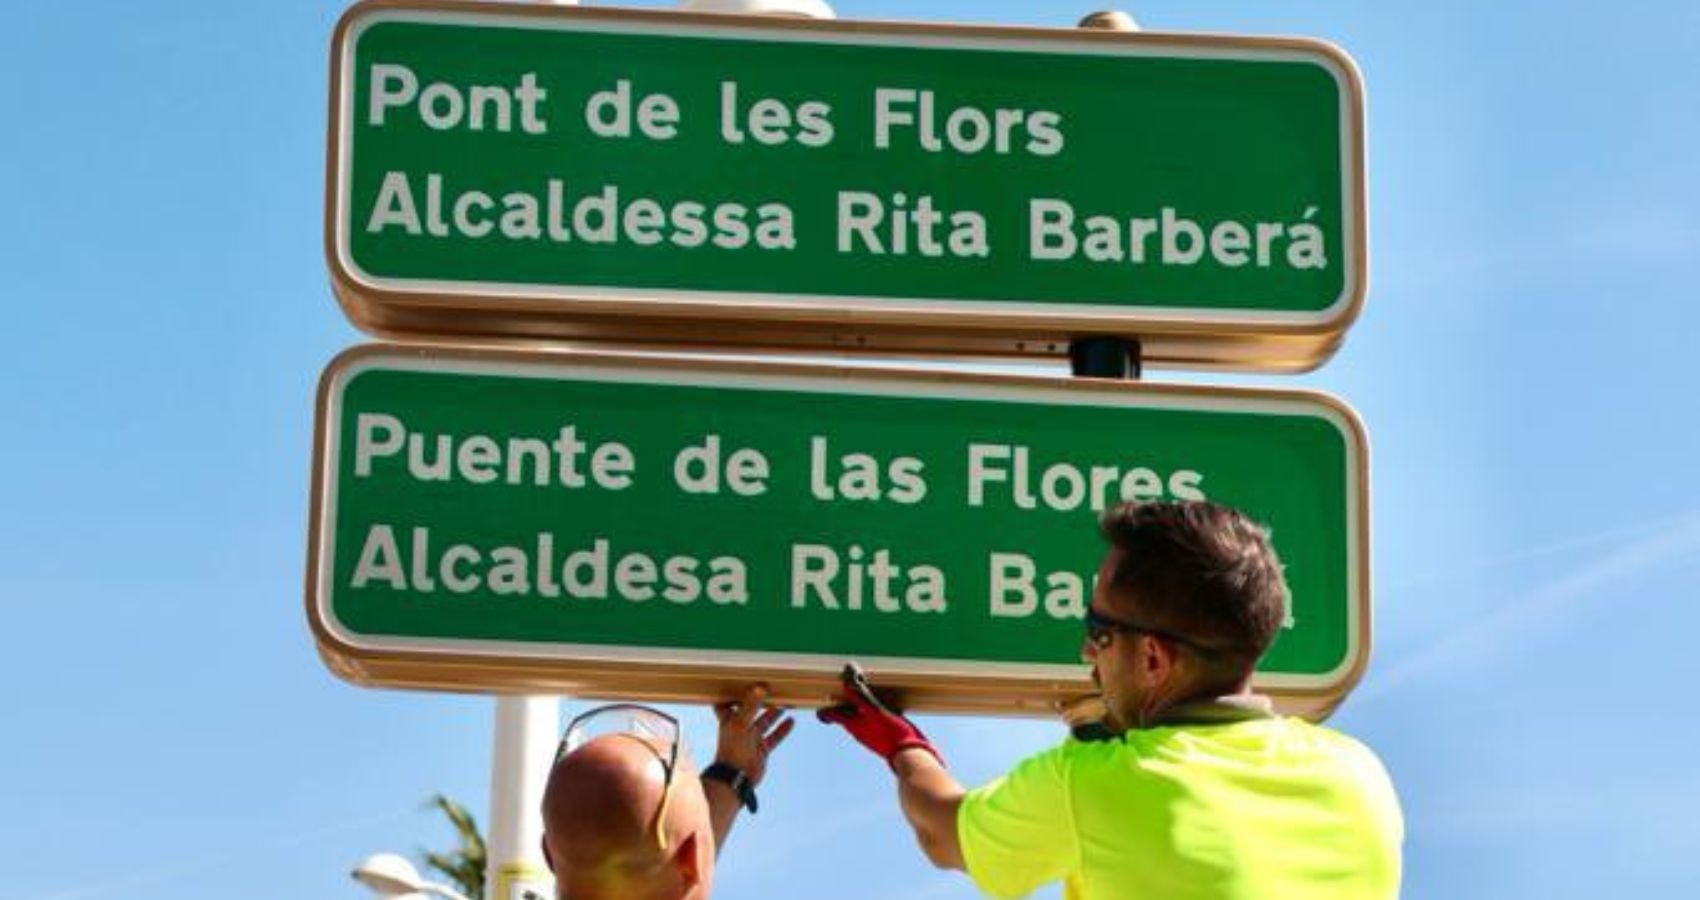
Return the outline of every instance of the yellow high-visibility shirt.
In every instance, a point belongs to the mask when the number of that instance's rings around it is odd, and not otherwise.
[[[1022,762],[1007,775],[966,795],[956,822],[967,871],[982,891],[1000,898],[1017,898],[1048,882],[1063,879],[1068,900],[1385,900],[1399,896],[1403,819],[1386,769],[1368,748],[1341,733],[1294,718],[1263,716],[1216,724],[1188,724],[1132,730],[1102,742],[1070,741]]]

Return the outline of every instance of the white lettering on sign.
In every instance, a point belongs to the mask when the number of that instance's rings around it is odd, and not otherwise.
[[[462,87],[444,82],[434,82],[421,88],[420,80],[412,69],[404,65],[377,63],[370,67],[366,124],[380,128],[388,123],[391,109],[412,108],[421,123],[434,130],[443,131],[459,128],[464,124],[471,131],[512,132],[517,105],[520,130],[528,134],[547,134],[547,125],[540,112],[540,106],[547,98],[547,90],[538,86],[535,72],[521,74],[517,85],[473,85]]]
[[[859,546],[852,546],[842,555],[835,548],[811,544],[796,544],[791,547],[791,581],[790,604],[792,608],[806,608],[812,601],[825,610],[862,610],[866,604],[881,612],[944,613],[948,605],[943,571],[932,565],[895,566],[889,549],[878,549],[870,556]]]
[[[875,501],[886,499],[899,504],[914,504],[925,498],[928,487],[923,477],[924,463],[915,457],[906,456],[898,457],[883,465],[877,458],[865,453],[852,452],[832,456],[828,438],[813,435],[810,439],[810,488],[813,498],[822,501],[844,500],[857,501]]]
[[[720,555],[706,560],[684,554],[660,558],[637,550],[614,554],[610,538],[598,537],[558,559],[553,533],[539,533],[530,547],[508,544],[487,548],[461,542],[442,546],[425,526],[410,529],[405,550],[392,525],[380,523],[369,526],[349,584],[354,590],[379,585],[399,592],[434,594],[439,584],[450,594],[462,595],[485,591],[496,596],[533,596],[587,600],[621,599],[639,604],[656,598],[684,605],[705,597],[713,605],[747,605],[749,598],[747,567],[740,558]]]
[[[778,499],[781,523],[794,516],[784,502],[913,505],[947,496],[969,508],[1074,513],[1100,512],[1123,500],[1206,499],[1199,470],[1064,460],[1028,445],[981,440],[960,445],[966,466],[941,470],[962,481],[941,492],[931,488],[924,454],[892,452],[876,437],[808,435],[806,461],[796,440],[783,439],[787,453],[744,445],[728,433],[692,431],[674,436],[652,451],[671,461],[671,487],[684,495],[730,495],[751,500],[750,515],[770,516],[776,487],[797,493]],[[451,528],[417,520],[402,526],[383,521],[354,526],[362,542],[351,567],[336,567],[350,588],[425,597],[539,598],[565,601],[606,600],[747,606],[750,602],[748,553],[712,555],[696,544],[672,553],[628,545],[630,538],[606,533],[611,524],[581,498],[508,494],[491,497],[503,509],[535,508],[584,525],[561,547],[554,531],[501,529],[498,537],[450,537]],[[394,482],[624,491],[636,484],[639,453],[594,425],[568,421],[544,433],[445,433],[412,426],[399,414],[373,409],[353,414],[344,461],[354,481],[377,480],[379,492],[394,490]],[[833,545],[818,537],[789,536],[785,596],[770,599],[787,609],[920,615],[944,613],[951,607],[944,568],[913,557],[915,546]],[[988,554],[984,615],[993,620],[1079,619],[1090,599],[1094,576],[1042,566],[1025,552],[993,551]],[[470,527],[477,529],[509,520],[474,503]],[[616,514],[617,532],[635,520]]]
[[[1221,221],[1207,227],[1165,206],[1156,217],[1119,219],[1104,215],[1089,215],[1077,226],[1078,217],[1072,204],[1062,199],[1032,199],[1029,204],[1029,255],[1033,260],[1059,261],[1083,258],[1092,262],[1124,262],[1136,264],[1158,261],[1165,265],[1193,266],[1208,254],[1218,264],[1232,269],[1250,264],[1266,269],[1280,261],[1297,270],[1326,269],[1327,256],[1323,231],[1311,221],[1318,213],[1318,207],[1307,207],[1298,221],[1290,223]]]
[[[769,467],[768,459],[757,450],[746,448],[737,449],[722,457],[720,435],[710,434],[699,443],[680,450],[675,457],[673,478],[682,491],[692,494],[719,494],[723,480],[732,493],[742,496],[756,496],[766,492]]]
[[[973,281],[1017,272],[1044,281],[1046,262],[1097,270],[1106,278],[1118,265],[1289,274],[1328,271],[1331,250],[1325,229],[1343,225],[1309,194],[1254,213],[1197,208],[1192,183],[1149,184],[1157,194],[1134,209],[1092,208],[1092,198],[1063,198],[1047,173],[1071,146],[1085,148],[1094,137],[1064,96],[984,95],[985,86],[954,89],[945,81],[862,85],[852,99],[811,97],[806,80],[711,77],[713,97],[656,72],[614,72],[580,85],[584,73],[550,73],[575,100],[550,145],[512,156],[513,139],[491,138],[490,153],[456,142],[431,145],[435,158],[456,160],[447,175],[441,163],[364,162],[338,236],[363,228],[368,244],[431,240],[536,243],[518,253],[545,253],[564,243],[562,265],[531,270],[566,271],[567,257],[604,256],[600,248],[653,248],[653,259],[690,260],[678,250],[745,251],[804,251],[826,266],[802,268],[832,282],[859,263],[880,278],[858,285],[857,293],[882,294],[881,279],[931,267]],[[353,77],[354,120],[370,128],[415,131],[548,135],[548,90],[536,71],[458,72],[439,79],[423,66],[365,61],[364,82]],[[795,150],[831,148],[835,141],[855,143],[841,157],[873,153],[874,177],[862,165],[823,169],[818,177],[756,178],[765,196],[723,196],[695,177],[675,182],[686,196],[652,196],[673,172],[757,165],[770,147],[776,160]],[[626,170],[617,147],[585,154],[579,140],[678,142],[679,136],[720,145],[706,154],[699,143],[676,147],[679,159],[653,157]],[[1070,506],[1074,483],[1059,474],[1055,505]],[[717,265],[683,268],[713,282],[726,273]],[[1110,302],[1118,289],[1102,285],[1093,302]],[[877,161],[882,150],[893,157],[882,170]],[[804,295],[822,289],[805,277]],[[917,181],[890,184],[900,172]],[[489,164],[460,166],[474,156]]]
[[[509,485],[558,486],[577,489],[593,484],[603,490],[618,491],[631,487],[637,462],[629,447],[614,440],[592,444],[580,439],[576,424],[563,425],[551,439],[539,436],[513,437],[500,441],[482,434],[459,439],[452,435],[411,432],[400,418],[382,413],[363,413],[357,416],[354,455],[355,478],[372,477],[380,460],[403,464],[409,477],[420,482],[450,482],[456,480],[482,485],[499,482]]]
[[[890,196],[889,205],[874,194],[857,191],[841,191],[838,195],[837,250],[841,253],[864,252],[874,255],[909,255],[911,243],[921,256],[938,257],[948,252],[952,257],[986,257],[990,255],[986,221],[980,213],[968,210],[949,212],[949,234],[941,244],[937,228],[945,219],[945,212],[935,209],[931,195],[920,195],[910,209],[907,194],[897,193]]]
[[[800,103],[794,110],[783,101],[772,98],[759,98],[746,109],[742,108],[739,95],[739,85],[735,82],[722,82],[720,86],[721,98],[721,137],[726,143],[736,145],[745,143],[746,135],[765,146],[778,146],[793,140],[804,146],[818,148],[830,144],[834,136],[834,129],[830,120],[831,106],[819,100]]]
[[[1044,508],[1060,512],[1071,512],[1086,504],[1097,513],[1120,501],[1148,501],[1166,498],[1181,500],[1204,500],[1202,473],[1189,469],[1177,469],[1165,477],[1152,468],[1091,465],[1084,468],[1068,462],[1055,462],[1042,469],[1035,485],[1031,449],[1026,446],[972,443],[968,448],[967,504],[971,507],[983,507],[999,498],[1022,510]]]
[[[585,107],[585,122],[590,131],[598,137],[631,137],[634,118],[639,132],[651,140],[669,140],[676,136],[681,113],[677,101],[667,94],[647,94],[638,100],[634,113],[631,81],[620,78],[612,90],[602,91],[592,95]]]
[[[1097,579],[1094,575],[1089,588],[1087,579],[1074,572],[1064,570],[1045,573],[1043,595],[1038,582],[1038,568],[1032,559],[1021,553],[992,553],[989,558],[989,615],[995,618],[1028,618],[1042,608],[1048,616],[1055,619],[1083,618]]]
[[[562,244],[576,240],[591,244],[617,244],[623,241],[644,247],[666,243],[688,249],[709,245],[730,251],[752,246],[765,250],[790,250],[797,247],[793,211],[782,203],[764,203],[753,207],[739,202],[723,202],[712,206],[689,199],[666,204],[646,196],[624,200],[618,186],[604,185],[598,192],[571,198],[564,180],[548,179],[542,192],[511,191],[499,197],[477,189],[464,189],[447,200],[443,176],[433,172],[424,177],[422,198],[416,180],[396,170],[384,177],[367,222],[366,232],[377,235],[395,227],[412,236],[483,238],[495,234],[510,240],[548,240]]]
[[[1065,142],[1060,127],[1063,118],[1056,112],[1000,108],[987,111],[971,106],[955,107],[945,114],[942,129],[939,122],[935,94],[930,90],[882,87],[875,90],[874,142],[877,149],[890,149],[899,131],[907,132],[915,145],[929,152],[940,152],[947,146],[959,154],[974,155],[990,149],[997,155],[1011,154],[1018,147],[1035,156],[1055,156],[1063,150]]]

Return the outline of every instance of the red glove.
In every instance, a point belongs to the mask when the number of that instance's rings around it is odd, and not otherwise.
[[[844,688],[841,694],[842,704],[816,711],[820,722],[842,725],[852,737],[891,765],[899,752],[909,749],[921,749],[931,754],[943,764],[942,756],[919,729],[905,717],[888,707],[875,696],[862,671],[855,663],[849,663],[842,673]]]

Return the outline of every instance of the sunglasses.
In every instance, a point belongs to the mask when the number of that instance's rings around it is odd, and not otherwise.
[[[624,734],[642,739],[657,750],[663,763],[665,778],[662,797],[653,821],[653,832],[660,850],[665,853],[670,849],[665,824],[673,790],[674,778],[684,742],[678,721],[672,716],[653,708],[636,704],[612,704],[590,710],[574,718],[568,725],[555,753],[555,763],[598,737],[611,734]]]
[[[1189,648],[1205,656],[1215,655],[1219,650],[1170,630],[1133,623],[1101,614],[1089,606],[1085,611],[1084,624],[1087,640],[1095,649],[1102,650],[1109,646],[1117,633],[1151,636],[1161,638]]]

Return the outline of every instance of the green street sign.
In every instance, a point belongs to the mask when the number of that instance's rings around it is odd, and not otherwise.
[[[1290,709],[1320,715],[1344,696],[1366,663],[1369,630],[1366,466],[1363,431],[1341,402],[1313,393],[805,365],[715,363],[664,357],[457,351],[381,345],[351,350],[331,364],[320,385],[307,609],[322,651],[338,673],[364,683],[470,690],[553,690],[585,696],[709,699],[747,678],[765,678],[790,703],[823,701],[845,659],[858,659],[924,709],[1035,713],[1090,690],[1080,658],[1082,618],[1103,547],[1095,529],[1099,512],[1124,499],[1213,499],[1239,506],[1270,526],[1293,587],[1292,615],[1257,678]]]
[[[1367,282],[1361,85],[1352,62],[1331,45],[1305,40],[750,18],[572,7],[380,2],[355,5],[335,32],[326,246],[337,294],[356,323],[377,333],[508,334],[1010,355],[1060,353],[1074,337],[1101,335],[1141,338],[1148,362],[1286,370],[1316,366],[1334,351],[1360,307]]]

